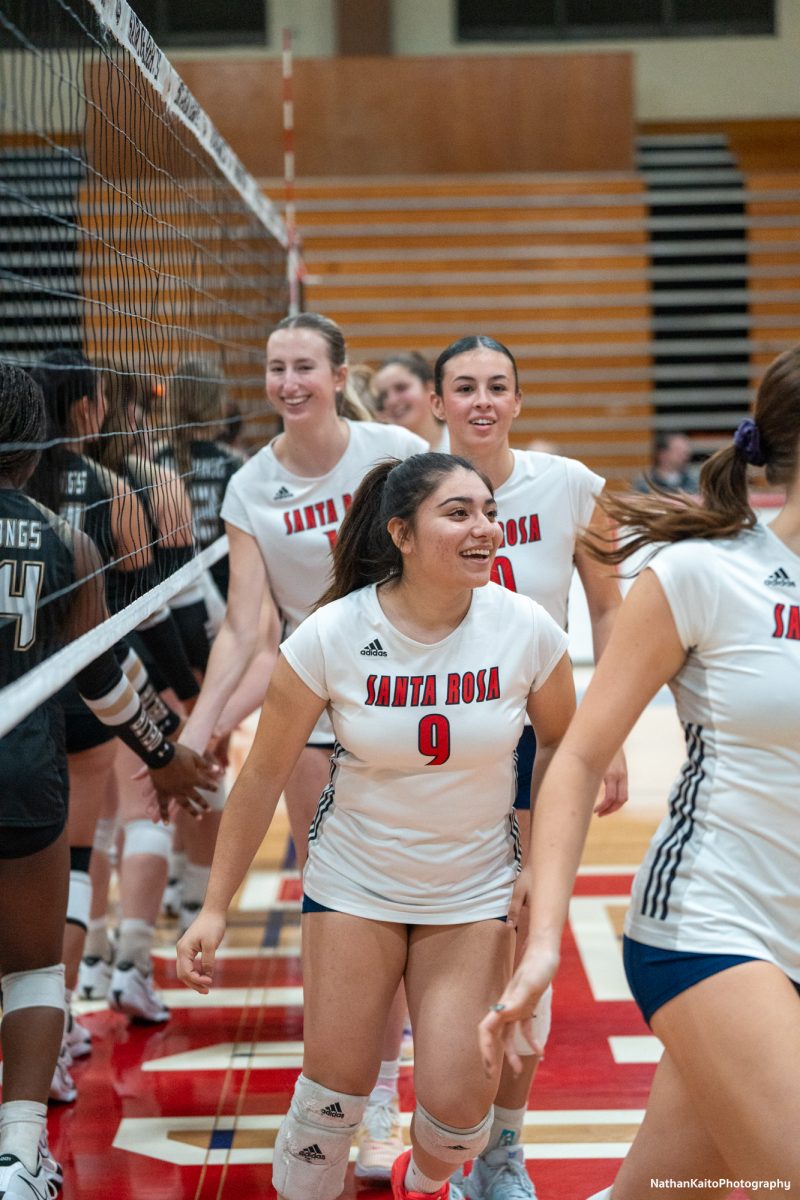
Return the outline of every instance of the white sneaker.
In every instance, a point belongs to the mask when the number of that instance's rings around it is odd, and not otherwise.
[[[66,1028],[64,1039],[72,1060],[88,1056],[92,1049],[92,1035],[86,1027],[76,1020],[71,1010],[68,1008]]]
[[[510,1149],[501,1147],[475,1159],[467,1180],[464,1194],[467,1200],[536,1200],[536,1191],[524,1165],[524,1154],[522,1146],[518,1145]]]
[[[407,1064],[413,1062],[414,1054],[414,1050],[413,1033],[410,1024],[406,1024],[403,1029],[400,1052],[400,1060],[402,1064]]]
[[[178,926],[179,936],[182,936],[188,929],[197,916],[203,905],[199,902],[193,902],[185,903],[181,902],[178,917]]]
[[[149,1023],[161,1023],[169,1020],[170,1012],[153,987],[150,973],[144,974],[133,962],[118,962],[114,969],[108,996],[109,1006],[113,1009],[124,1014],[133,1020]]]
[[[46,1124],[40,1136],[38,1147],[39,1156],[44,1173],[58,1191],[63,1185],[63,1171],[60,1163],[52,1156],[49,1145],[47,1129]]]
[[[396,1098],[384,1103],[373,1101],[367,1103],[361,1123],[356,1133],[357,1158],[355,1168],[355,1175],[360,1178],[388,1180],[391,1176],[392,1166],[405,1149],[400,1127],[398,1104]]]
[[[162,906],[164,914],[168,917],[172,918],[176,918],[180,915],[181,900],[183,885],[182,877],[170,877],[167,881],[162,900]]]
[[[49,1100],[61,1103],[73,1103],[77,1096],[77,1090],[70,1069],[72,1062],[72,1057],[64,1037],[49,1091]]]
[[[46,1175],[41,1161],[37,1161],[36,1171],[32,1174],[15,1155],[6,1152],[0,1156],[0,1200],[54,1200],[57,1194],[57,1187]]]
[[[97,956],[92,955],[82,957],[79,968],[78,985],[78,994],[81,999],[96,1000],[105,999],[108,993],[113,971],[112,962]]]

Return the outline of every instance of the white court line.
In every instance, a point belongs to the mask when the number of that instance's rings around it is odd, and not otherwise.
[[[236,1069],[257,1070],[302,1067],[303,1041],[286,1041],[288,1042],[223,1043],[149,1060],[142,1064],[142,1070],[150,1072],[175,1071],[206,1071]]]
[[[119,1124],[113,1145],[117,1148],[178,1165],[222,1165],[269,1164],[272,1160],[272,1147],[255,1147],[211,1150],[176,1140],[173,1134],[182,1132],[243,1131],[276,1131],[282,1119],[281,1114],[252,1116],[215,1116],[136,1118],[124,1118]],[[541,1160],[590,1159],[621,1159],[627,1154],[630,1142],[588,1142],[524,1143],[525,1158]],[[623,1109],[619,1110],[569,1110],[527,1113],[525,1126],[616,1125],[639,1125],[645,1110]],[[401,1126],[408,1128],[412,1113],[400,1113]],[[354,1146],[351,1150],[351,1162],[355,1159],[357,1151]]]
[[[303,1007],[303,988],[297,987],[212,988],[208,996],[198,993],[189,988],[159,989],[159,995],[170,1010],[210,1008],[264,1008]],[[75,1002],[75,1010],[78,1015],[106,1011],[109,1007],[106,1000],[91,1001],[80,1000]]]
[[[300,957],[301,952],[299,947],[276,947],[272,948],[259,946],[247,947],[228,947],[222,946],[216,952],[215,959],[244,960],[252,959],[291,958]],[[152,957],[166,961],[174,961],[176,956],[175,947],[163,946],[154,948],[151,952]]]
[[[619,941],[608,912],[609,906],[628,906],[630,898],[626,895],[605,895],[607,896],[573,897],[570,903],[569,918],[584,970],[596,1001],[632,1000],[625,975]]]
[[[663,1046],[659,1039],[651,1035],[627,1035],[625,1036],[609,1036],[608,1041],[615,1062],[621,1064],[636,1064],[640,1063],[655,1064],[659,1062],[663,1053]]]

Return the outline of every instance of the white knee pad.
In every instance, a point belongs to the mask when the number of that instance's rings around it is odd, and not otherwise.
[[[59,964],[35,970],[5,974],[2,979],[2,1006],[4,1016],[25,1008],[40,1007],[50,1007],[65,1011],[64,964]]]
[[[533,1033],[534,1039],[544,1050],[550,1033],[552,1018],[552,1000],[553,990],[551,984],[542,995],[537,1004],[533,1020]],[[533,1051],[519,1029],[515,1032],[514,1048],[520,1056],[532,1055]]]
[[[125,823],[124,830],[123,860],[133,855],[145,854],[152,855],[168,860],[172,842],[172,828],[161,824],[156,824],[146,819],[138,819]]]
[[[479,1124],[469,1129],[457,1129],[445,1125],[429,1114],[421,1104],[417,1101],[414,1117],[414,1137],[424,1151],[442,1161],[458,1166],[469,1159],[476,1157],[488,1145],[493,1117],[492,1107]]]
[[[332,1091],[308,1079],[301,1074],[296,1084],[290,1108],[280,1127],[276,1140],[273,1158],[273,1187],[286,1200],[336,1200],[343,1190],[351,1141],[361,1121],[368,1097],[347,1095]]]
[[[595,1194],[591,1197],[587,1200],[612,1200],[612,1186],[600,1192]]]
[[[114,848],[117,825],[116,818],[102,818],[97,821],[92,846],[93,850],[109,855]]]
[[[212,789],[198,789],[201,795],[206,799],[209,804],[211,811],[220,812],[224,809],[228,795],[228,786],[225,774],[223,774],[216,788]]]
[[[68,923],[77,925],[86,930],[88,926],[92,896],[92,886],[90,877],[87,871],[72,869],[70,871],[66,919]]]

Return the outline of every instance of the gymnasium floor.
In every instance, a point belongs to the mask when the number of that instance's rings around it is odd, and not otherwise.
[[[129,1200],[219,1200],[272,1198],[270,1159],[276,1130],[300,1067],[302,1046],[302,991],[299,961],[299,879],[287,865],[287,825],[282,816],[268,837],[237,900],[226,945],[219,961],[219,983],[210,996],[203,998],[177,984],[171,947],[175,933],[165,922],[155,974],[174,1016],[163,1028],[133,1027],[98,1004],[84,1004],[83,1011],[96,1040],[93,1055],[74,1067],[80,1093],[76,1104],[51,1109],[51,1145],[65,1167],[64,1200]],[[662,692],[645,712],[627,745],[632,797],[622,814],[594,820],[574,898],[555,998],[553,1034],[533,1092],[525,1132],[525,1156],[541,1200],[581,1200],[610,1182],[642,1115],[658,1049],[630,999],[622,970],[619,937],[632,874],[663,809],[670,782],[682,760],[682,736],[668,693]],[[349,1176],[344,1196],[351,1200],[388,1200],[388,1187],[362,1185]],[[413,1107],[411,1065],[401,1072],[401,1099],[407,1124]],[[234,754],[246,754],[247,729],[239,736]]]

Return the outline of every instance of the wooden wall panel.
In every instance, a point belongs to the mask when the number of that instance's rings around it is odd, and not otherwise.
[[[631,55],[611,52],[508,56],[306,59],[295,62],[296,171],[299,177],[510,172],[626,171],[632,168],[634,122]],[[280,62],[266,59],[175,59],[179,73],[250,171],[259,176],[282,175],[281,91]]]

